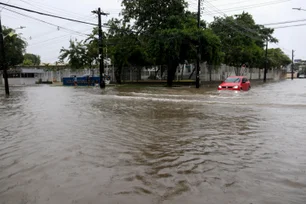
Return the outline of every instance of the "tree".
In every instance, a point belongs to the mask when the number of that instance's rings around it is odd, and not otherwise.
[[[13,29],[3,26],[4,46],[5,53],[6,57],[6,61],[9,67],[12,66],[14,66],[22,63],[24,58],[23,55],[23,54],[25,51],[27,44],[19,35],[15,34],[15,32]]]
[[[95,68],[98,64],[99,56],[99,42],[97,37],[96,37],[98,34],[98,28],[94,28],[92,31],[92,32],[88,38],[84,41],[85,51],[85,53],[83,57],[85,59],[85,63],[91,70],[94,66]]]
[[[142,41],[151,64],[156,65],[167,65],[167,82],[168,86],[171,86],[178,66],[182,64],[195,62],[197,58],[197,48],[200,39],[201,45],[201,51],[202,61],[206,61],[211,64],[220,64],[222,59],[221,42],[219,38],[210,30],[204,30],[206,27],[206,23],[202,21],[200,23],[200,29],[197,28],[197,14],[187,11],[187,3],[183,0],[170,0],[166,1],[162,0],[136,0],[132,1],[128,0],[123,0],[121,5],[125,6],[123,10],[124,22],[129,23],[134,22],[133,30],[140,35],[138,36]]]
[[[123,13],[124,19],[126,23],[133,21],[135,21],[133,28],[136,32],[140,34],[144,42],[148,42],[148,46],[145,48],[148,50],[150,58],[154,60],[154,64],[159,63],[166,64],[168,68],[167,80],[168,86],[172,86],[172,82],[177,68],[182,58],[179,56],[185,55],[183,48],[183,46],[188,46],[187,40],[183,43],[187,33],[183,31],[184,27],[182,21],[184,20],[186,4],[185,0],[171,0],[167,1],[161,0],[137,0],[131,1],[127,0],[123,0],[122,5],[124,6]]]
[[[126,23],[134,22],[133,30],[140,35],[138,36],[142,41],[151,63],[154,65],[167,65],[167,82],[168,86],[171,86],[178,66],[188,61],[189,63],[194,62],[197,58],[196,52],[199,40],[200,39],[203,45],[201,50],[202,60],[209,60],[209,63],[217,64],[221,62],[222,56],[220,41],[217,36],[210,31],[204,31],[206,24],[205,22],[201,22],[201,29],[197,29],[197,14],[186,11],[187,5],[186,1],[182,0],[170,0],[166,1],[162,0],[136,0],[132,1],[128,0],[123,0],[122,3],[124,7],[123,11],[124,21]]]
[[[115,75],[117,83],[121,84],[121,76],[124,66],[133,67],[141,67],[145,66],[149,64],[146,52],[144,48],[144,45],[142,41],[140,36],[136,33],[132,31],[131,27],[127,25],[123,20],[113,19],[108,22],[110,28],[108,32],[107,40],[107,44],[109,48],[109,53],[111,54],[114,65],[116,66]]]
[[[181,16],[185,14],[185,10],[187,7],[187,3],[183,0],[133,0],[123,0],[122,4],[124,8],[122,12],[125,22],[128,23],[132,21],[130,20],[135,20],[134,28],[139,32],[146,33],[153,33],[158,30],[160,30],[177,27],[177,24],[181,24],[178,20]]]
[[[273,49],[268,49],[268,68],[278,68],[278,69],[288,65],[292,62],[290,58],[279,48],[271,48]]]
[[[210,25],[210,27],[216,35],[218,35],[221,40],[222,50],[224,53],[224,63],[232,66],[239,67],[243,64],[248,64],[249,67],[257,66],[262,64],[262,60],[264,55],[264,51],[263,51],[266,41],[273,42],[277,42],[277,39],[272,36],[274,30],[260,25],[257,25],[251,15],[247,13],[242,13],[242,14],[233,16],[223,17],[215,17],[214,21]]]
[[[29,53],[26,53],[24,56],[23,65],[31,65],[29,66],[36,65],[40,65],[41,62],[40,57],[41,56]]]
[[[70,65],[72,69],[80,69],[84,68],[87,64],[87,59],[85,58],[86,54],[86,49],[83,43],[83,41],[77,41],[77,39],[75,40],[70,40],[70,45],[68,49],[62,48],[60,51],[61,54],[60,54],[59,58],[60,62],[65,62],[63,61],[68,60],[68,64]]]

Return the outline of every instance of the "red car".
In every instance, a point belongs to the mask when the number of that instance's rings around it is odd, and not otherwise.
[[[250,90],[251,86],[250,82],[246,77],[242,76],[230,76],[232,77],[228,77],[224,82],[219,85],[218,90],[229,90],[242,91],[246,91]]]

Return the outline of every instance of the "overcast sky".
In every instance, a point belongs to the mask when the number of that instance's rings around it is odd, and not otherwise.
[[[93,26],[90,26],[42,16],[6,7],[12,10],[29,16],[22,16],[7,10],[2,10],[2,24],[9,27],[14,28],[24,26],[27,28],[17,31],[27,40],[28,44],[27,52],[40,55],[43,63],[53,63],[58,60],[59,50],[63,47],[68,47],[69,43],[69,39],[84,39],[84,34],[89,34]],[[306,11],[291,10],[295,7],[306,8],[306,0],[209,0],[205,0],[203,6],[205,9],[202,19],[211,22],[214,16],[238,14],[244,11],[251,13],[258,24],[266,24],[270,23],[294,20],[306,19]],[[103,22],[106,22],[113,17],[118,17],[121,10],[121,0],[27,0],[0,0],[0,2],[19,6],[38,11],[45,12],[89,22],[97,23],[97,17],[90,12],[100,7],[104,11],[110,14],[108,17],[103,17]],[[306,52],[304,51],[306,47],[306,26],[295,27],[276,29],[274,34],[279,40],[278,45],[270,45],[273,47],[280,47],[287,54],[291,56],[291,49],[295,50],[295,59],[306,59]],[[196,11],[197,0],[188,0],[190,6],[189,10]],[[56,25],[55,27],[28,17],[33,17]],[[302,24],[306,23],[306,21],[289,24],[277,25],[280,26]],[[60,26],[71,30],[58,29],[57,26]]]

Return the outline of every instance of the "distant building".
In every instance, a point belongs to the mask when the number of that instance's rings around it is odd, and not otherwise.
[[[16,68],[18,69],[14,69],[8,70],[8,74],[9,84],[14,85],[33,85],[43,77],[45,72],[44,71],[43,69],[24,68]],[[4,80],[2,75],[1,78],[2,84],[4,84]]]
[[[288,79],[292,77],[292,63],[290,64],[286,67],[286,71],[287,73],[286,78],[288,78]],[[296,71],[297,67],[295,63],[294,65],[294,69],[293,67],[294,71],[293,76],[295,78],[297,78],[297,73],[298,75],[297,69]]]

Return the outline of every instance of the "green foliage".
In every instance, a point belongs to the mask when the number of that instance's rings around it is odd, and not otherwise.
[[[221,46],[221,42],[220,38],[216,35],[215,35],[211,29],[207,29],[203,31],[201,31],[200,44],[201,42],[201,60],[202,62],[206,62],[210,65],[220,65],[223,60],[224,54],[222,51]]]
[[[24,56],[23,65],[31,66],[36,65],[40,65],[41,62],[40,57],[41,56],[33,54],[27,53]]]
[[[83,43],[82,41],[72,40],[70,40],[70,45],[68,49],[62,48],[60,51],[61,55],[59,57],[60,62],[65,62],[65,60],[68,60],[68,64],[70,65],[72,69],[80,69],[85,68],[86,64],[87,66],[86,52],[86,48]]]
[[[27,44],[19,35],[15,34],[11,34],[16,32],[13,29],[3,26],[4,46],[4,48],[6,56],[6,61],[9,67],[12,66],[14,66],[22,63],[24,59],[23,52],[24,54]]]
[[[23,65],[26,66],[32,66],[33,64],[33,62],[29,59],[24,59],[23,61]]]
[[[145,66],[149,64],[147,54],[141,40],[139,35],[131,30],[131,29],[127,24],[120,20],[116,19],[113,19],[108,22],[108,24],[110,27],[107,38],[107,43],[109,52],[112,57],[112,61],[117,69],[115,73],[116,73],[116,79],[118,83],[121,83],[121,75],[123,67],[141,67]]]
[[[179,64],[192,63],[197,59],[196,51],[200,39],[202,45],[201,50],[202,61],[207,61],[212,64],[220,64],[222,60],[221,44],[219,39],[211,30],[205,31],[206,22],[200,22],[200,31],[197,27],[197,14],[186,11],[187,3],[183,0],[171,0],[167,1],[161,0],[136,0],[132,1],[128,0],[123,0],[122,5],[124,6],[123,13],[125,22],[128,23],[132,21],[135,22],[133,28],[136,32],[140,34],[139,38],[142,39],[142,45],[150,60],[153,65],[167,65],[168,69],[168,85],[171,86],[177,68]]]
[[[280,68],[289,65],[291,63],[291,59],[279,48],[271,48],[273,49],[268,49],[268,67],[271,68]]]
[[[85,49],[85,53],[83,57],[85,60],[85,64],[91,68],[97,66],[99,58],[99,45],[98,38],[96,37],[98,34],[98,28],[94,28],[92,32],[89,37],[89,38],[86,39],[84,43]]]
[[[272,35],[274,31],[273,30],[260,25],[257,25],[251,15],[247,13],[243,13],[239,15],[224,17],[215,17],[214,21],[210,24],[210,28],[212,29],[214,33],[218,35],[221,40],[222,50],[224,53],[224,63],[228,65],[239,67],[243,64],[247,64],[251,67],[257,66],[261,64],[263,59],[264,53],[263,49],[266,41],[277,42],[277,40]]]
[[[185,10],[188,4],[183,0],[166,0],[168,1],[162,0],[123,0],[122,5],[124,8],[122,13],[124,18],[125,22],[131,22],[131,20],[135,20],[135,28],[139,31],[149,33],[155,32],[156,30],[160,30],[172,28],[176,28],[180,25],[180,21],[181,17],[185,14]]]

